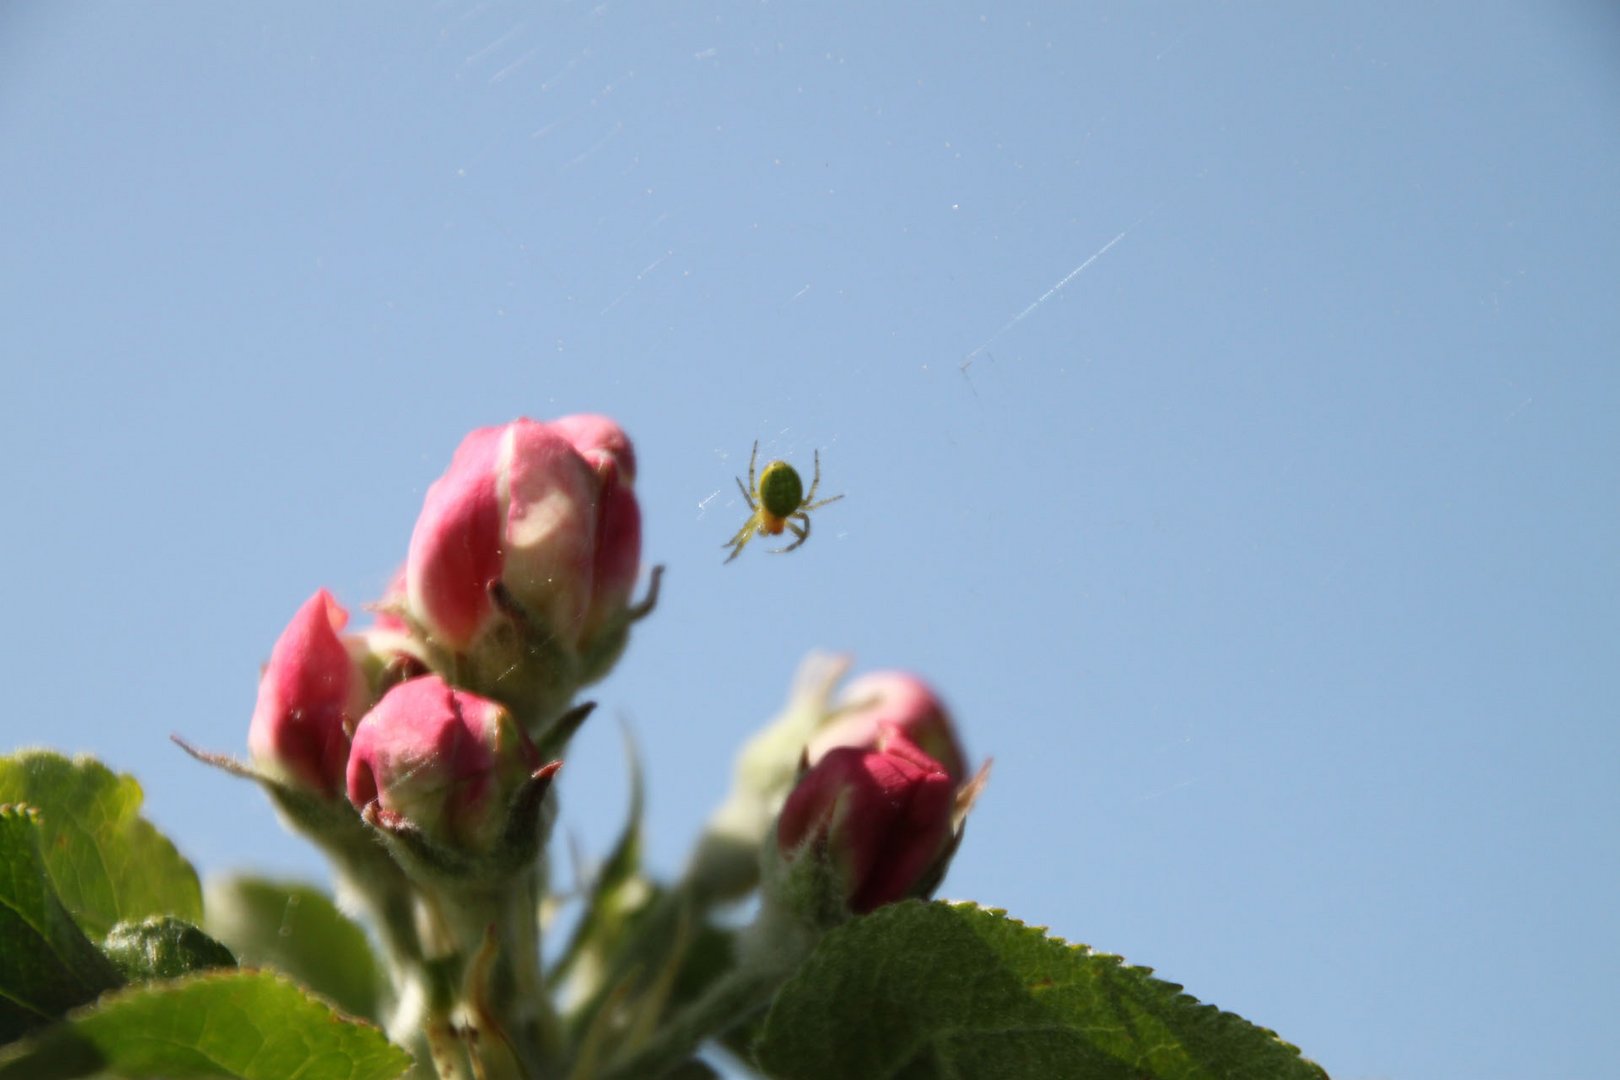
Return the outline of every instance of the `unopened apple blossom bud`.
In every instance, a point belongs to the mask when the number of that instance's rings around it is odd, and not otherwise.
[[[867,674],[849,684],[839,695],[828,719],[807,744],[807,759],[812,766],[833,749],[840,747],[875,748],[884,728],[897,728],[908,740],[940,764],[951,778],[959,783],[965,776],[965,758],[948,712],[926,682],[911,674],[898,671],[884,671]]]
[[[549,422],[549,426],[561,434],[596,468],[600,460],[609,459],[625,483],[632,486],[636,476],[636,459],[633,446],[622,428],[614,420],[599,414],[572,414]]]
[[[551,719],[581,685],[605,674],[623,646],[629,624],[641,613],[628,604],[640,562],[640,514],[633,490],[635,462],[629,439],[605,417],[579,416],[544,424],[528,419],[474,431],[462,441],[447,472],[429,488],[409,548],[403,590],[407,617],[445,657],[458,683],[519,707],[531,732]]]
[[[249,731],[249,748],[255,762],[268,778],[329,799],[341,798],[350,743],[350,732],[392,679],[417,667],[405,636],[374,630],[355,635],[341,635],[349,615],[326,590],[321,588],[299,610],[276,643],[261,677],[258,696]]]
[[[454,689],[436,675],[425,675],[396,685],[368,712],[355,731],[347,768],[348,799],[361,811],[373,804],[392,821],[411,827],[432,843],[471,852],[488,851],[507,826],[514,796],[532,778],[540,764],[538,753],[526,734],[501,705],[468,692]]]
[[[940,764],[891,727],[884,730],[871,748],[839,747],[829,750],[801,777],[784,804],[776,828],[777,853],[786,869],[775,900],[797,908],[819,908],[827,895],[839,898],[849,913],[862,914],[881,906],[932,890],[952,850],[956,784]]]
[[[552,421],[553,428],[565,436],[589,465],[597,478],[599,494],[597,544],[593,565],[594,592],[590,609],[581,633],[582,681],[588,683],[605,675],[621,653],[628,636],[629,626],[636,616],[631,597],[639,571],[641,539],[640,509],[633,490],[637,464],[631,443],[619,425],[607,417],[593,414],[578,414]]]

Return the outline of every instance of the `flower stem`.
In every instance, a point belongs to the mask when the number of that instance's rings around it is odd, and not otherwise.
[[[445,916],[454,951],[464,960],[465,968],[459,995],[477,1035],[470,1044],[482,1078],[547,1076],[560,1054],[561,1029],[544,988],[539,962],[540,947],[537,902],[540,877],[537,866],[496,885],[453,890],[440,885],[438,910]]]
[[[629,1059],[614,1063],[602,1074],[605,1080],[649,1080],[662,1075],[688,1059],[705,1040],[722,1034],[764,1008],[786,973],[738,969],[726,976],[699,999],[665,1025]]]
[[[627,1059],[613,1062],[602,1075],[609,1080],[638,1080],[658,1077],[691,1058],[704,1041],[729,1031],[767,1007],[778,988],[796,971],[822,935],[820,929],[767,899],[740,942],[737,966],[713,985],[704,995],[665,1023]]]

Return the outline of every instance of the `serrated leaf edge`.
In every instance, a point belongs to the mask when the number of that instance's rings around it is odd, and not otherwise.
[[[1260,1032],[1294,1055],[1303,1063],[1316,1069],[1325,1079],[1327,1075],[1320,1065],[1308,1058],[1298,1046],[1281,1037],[1275,1030],[1197,998],[1186,991],[1183,985],[1155,975],[1153,968],[1129,963],[1122,956],[1098,951],[1086,944],[1073,942],[1052,932],[1050,928],[1029,923],[1008,914],[1005,909],[985,906],[973,901],[936,901],[952,909],[977,911],[998,917],[1023,929],[1037,931],[1044,941],[1056,943],[1066,950],[1086,957],[1109,962],[1118,969],[1138,974],[1172,991],[1177,1005],[1190,1005],[1192,1009],[1216,1023],[1236,1022]],[[1020,1027],[1012,1030],[1046,1030],[1040,1027]]]

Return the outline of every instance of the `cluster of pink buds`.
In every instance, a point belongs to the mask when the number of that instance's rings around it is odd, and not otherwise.
[[[632,626],[656,601],[658,570],[643,601],[633,601],[642,547],[634,449],[619,425],[601,416],[573,416],[545,423],[522,419],[469,433],[425,496],[406,556],[365,630],[349,631],[346,610],[323,588],[303,605],[281,635],[263,672],[248,739],[255,766],[223,764],[262,783],[289,824],[320,844],[335,864],[343,897],[373,917],[395,985],[390,1033],[447,1078],[568,1075],[655,1076],[764,1003],[826,931],[882,906],[931,894],[945,873],[983,774],[970,780],[952,720],[931,689],[914,676],[893,671],[867,675],[833,696],[847,661],[812,661],[783,714],[744,747],[734,788],[701,837],[682,881],[665,889],[636,869],[633,844],[624,847],[584,902],[588,905],[641,904],[603,917],[591,906],[552,970],[542,968],[540,913],[563,901],[549,893],[545,841],[558,812],[552,781],[568,741],[592,706],[573,704],[581,688],[605,676],[623,650]],[[684,969],[691,921],[759,888],[758,918],[744,931],[709,927],[734,939],[733,965],[677,1016],[667,1016],[672,982]],[[553,986],[587,1012],[568,1018],[549,993]]]
[[[409,823],[441,844],[486,848],[511,793],[541,766],[534,743],[554,725],[581,686],[604,675],[622,650],[631,624],[652,605],[630,603],[640,561],[641,517],[633,489],[636,457],[625,432],[605,416],[579,415],[545,423],[525,419],[474,431],[462,441],[447,472],[429,488],[411,540],[407,562],[380,606],[376,626],[358,634],[343,634],[348,614],[323,588],[302,607],[277,642],[262,677],[248,742],[255,761],[267,779],[326,801],[348,796],[358,810],[375,804],[385,821]]]

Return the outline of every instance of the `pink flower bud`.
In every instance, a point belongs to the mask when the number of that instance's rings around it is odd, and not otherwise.
[[[782,857],[793,864],[807,857],[817,858],[835,874],[850,912],[860,914],[908,897],[936,880],[950,848],[956,784],[943,768],[892,727],[881,733],[872,748],[839,747],[828,750],[799,780],[785,802],[777,824],[777,845]]]
[[[512,796],[541,764],[534,745],[506,711],[495,702],[450,687],[436,675],[426,675],[403,682],[388,691],[356,728],[347,768],[348,799],[360,810],[373,803],[411,824],[435,842],[477,851],[487,851],[504,827]]]
[[[885,727],[897,727],[904,737],[936,761],[954,781],[960,782],[965,774],[965,758],[949,715],[929,686],[916,676],[895,670],[871,673],[852,682],[838,697],[832,719],[809,740],[806,753],[812,766],[837,747],[875,748]]]
[[[636,463],[633,447],[621,427],[605,416],[581,413],[554,420],[551,426],[565,436],[596,473],[600,492],[597,548],[594,561],[595,592],[590,619],[583,632],[586,640],[594,639],[606,623],[622,618],[635,584],[640,562],[641,526],[639,507],[633,491]]]
[[[635,461],[631,443],[618,426],[603,416],[572,416],[546,424],[526,419],[470,433],[457,450],[448,471],[430,487],[412,538],[405,572],[404,593],[410,618],[443,650],[463,656],[489,646],[490,630],[511,622],[513,602],[521,616],[519,632],[579,666],[574,672],[517,672],[508,653],[486,665],[512,684],[562,678],[583,682],[599,676],[617,653],[630,619],[628,603],[640,562],[640,513],[633,491]],[[530,694],[538,700],[570,697],[575,685],[566,692]],[[533,659],[541,650],[525,646],[517,654]],[[471,685],[494,692],[475,677]]]
[[[550,426],[568,439],[578,452],[596,467],[600,458],[610,459],[626,485],[633,485],[636,475],[636,460],[632,444],[618,424],[609,418],[598,414],[574,414],[550,421]]]
[[[320,589],[300,608],[277,642],[261,677],[258,697],[249,732],[249,749],[260,768],[278,780],[334,798],[341,792],[349,748],[349,731],[371,704],[371,690],[362,657],[366,650],[363,642],[338,636],[348,619],[347,613],[325,589]]]

